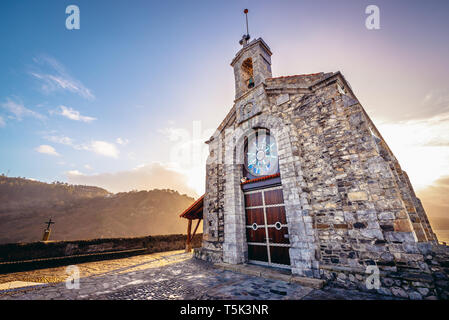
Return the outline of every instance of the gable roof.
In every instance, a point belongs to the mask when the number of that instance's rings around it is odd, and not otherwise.
[[[180,215],[181,218],[185,218],[191,220],[198,219],[202,219],[203,217],[203,208],[204,196],[206,195],[203,195],[199,198],[183,212]]]

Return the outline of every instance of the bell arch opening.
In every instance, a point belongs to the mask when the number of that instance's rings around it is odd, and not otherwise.
[[[248,58],[242,62],[241,69],[241,77],[242,81],[243,91],[245,91],[254,87],[255,83],[254,84],[253,67],[253,62],[251,58]]]

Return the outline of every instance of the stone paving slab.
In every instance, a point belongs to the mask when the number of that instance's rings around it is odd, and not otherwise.
[[[319,289],[323,287],[326,281],[320,279],[306,278],[305,277],[293,276],[290,271],[272,268],[261,267],[259,266],[247,264],[241,264],[235,265],[224,263],[217,263],[213,265],[220,269],[233,271],[244,274],[256,276],[269,279],[280,280],[287,282],[291,282],[299,284],[308,287]]]
[[[88,276],[80,277],[80,289],[67,289],[64,282],[50,282],[38,287],[24,288],[6,291],[0,291],[0,299],[34,300],[39,299],[47,300],[54,299],[108,300],[112,299],[121,300],[187,299],[276,300],[291,299],[295,300],[304,299],[384,299],[388,297],[351,290],[342,290],[331,288],[315,289],[291,282],[244,274],[233,271],[215,268],[212,264],[192,258],[191,254],[174,252],[157,257],[141,257],[132,262],[129,260],[120,262],[116,261],[112,269],[110,261],[105,261],[106,271],[100,272],[101,266],[96,262],[92,270],[97,270]]]

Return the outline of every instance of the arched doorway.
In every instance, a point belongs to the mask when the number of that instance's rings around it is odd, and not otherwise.
[[[242,186],[244,194],[245,217],[246,221],[245,225],[248,250],[248,262],[258,264],[286,268],[290,268],[290,262],[289,251],[290,245],[286,215],[280,176],[276,141],[267,129],[259,129],[245,139],[244,149],[244,163]]]

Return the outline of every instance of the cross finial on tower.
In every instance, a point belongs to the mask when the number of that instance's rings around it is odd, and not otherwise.
[[[241,40],[239,41],[240,45],[244,45],[243,46],[247,45],[250,38],[248,24],[248,15],[247,15],[249,11],[248,9],[244,9],[244,13],[246,18],[246,29],[247,33],[244,35],[243,35]]]

